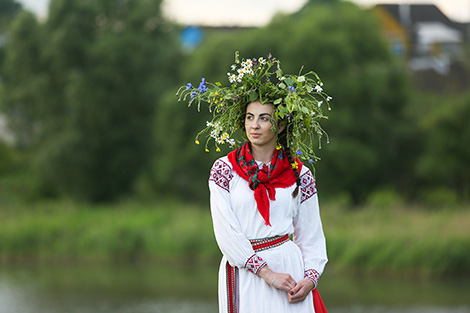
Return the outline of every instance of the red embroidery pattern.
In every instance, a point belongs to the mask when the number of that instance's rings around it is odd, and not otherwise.
[[[249,258],[246,263],[245,266],[249,271],[257,275],[259,271],[267,262],[262,259],[262,258],[255,254]]]
[[[236,274],[237,268],[231,266],[228,261],[226,264],[226,278],[227,296],[227,300],[228,312],[231,313],[236,313],[238,308],[237,301],[237,295]]]
[[[310,269],[305,271],[304,278],[308,278],[312,280],[313,281],[315,286],[317,286],[320,275],[317,271],[313,269]]]
[[[219,158],[214,164],[211,170],[210,174],[209,181],[213,181],[220,187],[227,191],[229,191],[229,183],[230,181],[233,177],[232,171],[229,165],[221,160]]]
[[[289,239],[288,235],[283,235],[285,236],[278,236],[267,238],[250,240],[250,244],[251,243],[254,250],[256,252],[264,250],[278,246],[288,241],[289,241]]]
[[[311,172],[307,170],[307,172],[300,176],[301,184],[300,189],[301,187],[301,203],[302,203],[310,198],[317,193],[317,191],[315,181]]]

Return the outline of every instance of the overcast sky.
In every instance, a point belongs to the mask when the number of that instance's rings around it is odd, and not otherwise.
[[[250,26],[266,24],[275,13],[279,11],[288,12],[293,12],[299,9],[308,0],[240,0],[236,1],[230,0],[164,0],[164,11],[171,19],[184,24],[213,25],[243,25]],[[350,0],[361,5],[368,6],[380,3],[409,3],[426,4],[431,3],[435,4],[447,15],[452,19],[456,21],[470,21],[470,0]],[[50,0],[16,0],[42,18],[47,14],[47,7]]]

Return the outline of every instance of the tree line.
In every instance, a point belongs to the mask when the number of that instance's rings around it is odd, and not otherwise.
[[[149,197],[173,196],[205,202],[208,196],[207,179],[211,164],[221,153],[209,152],[194,144],[193,138],[209,117],[209,112],[199,112],[176,101],[175,93],[178,87],[189,82],[196,83],[202,78],[228,84],[226,73],[233,61],[235,51],[246,57],[260,57],[271,53],[280,60],[286,73],[297,73],[300,67],[317,72],[324,81],[324,88],[333,98],[325,127],[330,139],[318,153],[322,160],[315,165],[318,189],[327,197],[346,196],[353,205],[362,203],[384,190],[402,196],[405,200],[442,199],[452,201],[469,201],[470,149],[466,144],[470,139],[470,94],[444,96],[422,95],[411,88],[411,77],[404,60],[392,56],[373,12],[341,1],[312,1],[296,14],[275,16],[265,27],[246,29],[206,29],[204,41],[192,52],[185,51],[178,39],[182,26],[166,21],[161,12],[161,1],[137,0],[122,1],[112,0],[86,1],[52,0],[46,21],[40,21],[12,0],[0,0],[0,31],[4,44],[0,46],[0,109],[15,140],[0,142],[0,174],[28,173],[28,192],[38,198],[67,196],[82,201],[111,201],[124,196]]]

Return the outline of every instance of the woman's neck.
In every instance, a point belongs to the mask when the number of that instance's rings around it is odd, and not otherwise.
[[[254,159],[258,161],[262,162],[266,164],[270,162],[271,162],[274,153],[275,147],[276,146],[268,147],[264,147],[266,146],[260,147],[256,147],[258,146],[251,145],[251,151]]]

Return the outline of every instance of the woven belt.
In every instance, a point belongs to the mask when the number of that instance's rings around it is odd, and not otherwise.
[[[276,236],[267,238],[250,240],[250,242],[255,252],[261,251],[281,245],[286,242],[289,241],[289,237],[287,234],[283,236]]]

